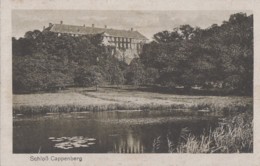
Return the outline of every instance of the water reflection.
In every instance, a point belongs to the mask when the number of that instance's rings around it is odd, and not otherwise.
[[[36,116],[28,117],[20,116],[14,118],[13,151],[15,153],[38,153],[40,148],[42,153],[162,153],[173,152],[176,146],[183,136],[191,131],[195,134],[199,134],[203,132],[203,130],[214,126],[216,122],[216,118],[207,116],[179,116],[170,111],[110,111],[106,112],[77,113],[63,114],[54,114],[50,116]],[[72,138],[76,136],[81,136],[75,141],[83,142],[90,138],[95,139],[95,143],[89,146],[78,148],[68,148],[66,142],[63,146],[67,148],[55,148],[55,144],[51,141],[54,138]],[[52,139],[48,138],[53,137]]]
[[[132,132],[129,131],[127,135],[127,138],[125,139],[121,139],[117,142],[114,143],[113,152],[116,153],[144,153],[144,148],[142,144],[141,145],[141,141],[138,137],[134,137]]]

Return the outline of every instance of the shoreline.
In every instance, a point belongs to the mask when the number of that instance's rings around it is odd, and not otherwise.
[[[229,97],[225,96],[199,96],[185,95],[163,94],[152,92],[144,92],[136,90],[131,90],[131,91],[120,89],[112,89],[100,88],[100,90],[95,92],[91,91],[87,88],[76,88],[62,91],[55,93],[32,94],[20,95],[13,95],[13,114],[39,114],[52,113],[98,111],[122,110],[126,111],[135,110],[140,110],[144,111],[149,110],[174,110],[177,112],[186,112],[182,110],[190,110],[203,113],[219,113],[242,112],[246,110],[253,111],[253,98],[249,97],[233,96]]]

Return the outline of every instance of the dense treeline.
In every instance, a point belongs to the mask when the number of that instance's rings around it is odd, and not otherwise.
[[[167,86],[183,86],[187,88],[196,85],[211,88],[216,87],[223,88],[248,94],[252,93],[253,83],[253,15],[248,16],[243,13],[236,13],[238,14],[231,15],[228,21],[224,21],[222,25],[219,26],[215,24],[206,29],[195,28],[188,25],[183,25],[170,31],[166,31],[160,32],[154,35],[155,41],[145,45],[143,52],[140,56],[142,64],[147,68],[151,68],[159,73],[159,78],[154,80],[159,84]]]
[[[110,56],[105,47],[101,45],[101,36],[98,35],[94,36],[87,36],[75,37],[68,35],[57,36],[57,35],[48,31],[41,32],[36,30],[32,32],[30,31],[25,34],[25,37],[17,40],[13,37],[13,88],[14,92],[27,92],[43,90],[51,90],[68,86],[88,86],[97,85],[106,81],[108,81],[112,84],[122,84],[123,82],[122,70],[126,67],[126,64],[122,63]]]
[[[238,13],[230,16],[229,21],[224,21],[222,25],[213,25],[206,29],[195,28],[188,25],[183,25],[170,31],[166,31],[160,32],[154,35],[154,41],[145,45],[139,59],[135,59],[128,65],[111,56],[107,48],[101,45],[101,36],[85,36],[75,37],[68,35],[57,36],[57,35],[48,31],[40,31],[36,30],[27,32],[23,38],[18,39],[13,38],[13,88],[14,92],[27,92],[43,90],[49,90],[53,88],[60,88],[68,86],[90,86],[104,84],[109,84],[120,85],[124,84],[139,85],[152,85],[170,87],[184,86],[184,88],[188,89],[196,85],[205,88],[222,88],[237,91],[248,94],[252,93],[253,83],[253,15],[248,16],[243,13]]]

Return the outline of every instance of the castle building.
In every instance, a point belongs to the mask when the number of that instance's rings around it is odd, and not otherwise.
[[[116,56],[119,59],[124,61],[129,64],[133,58],[137,58],[140,53],[142,49],[143,44],[145,44],[148,40],[146,37],[137,31],[134,31],[132,27],[130,30],[122,30],[107,28],[107,25],[103,28],[95,27],[93,23],[91,27],[89,27],[84,25],[82,26],[69,25],[63,24],[62,20],[59,24],[54,24],[50,23],[48,28],[45,28],[52,32],[59,34],[57,35],[59,36],[63,34],[69,34],[73,36],[88,35],[94,35],[101,34],[102,38],[102,44],[106,46],[110,49],[112,55]]]

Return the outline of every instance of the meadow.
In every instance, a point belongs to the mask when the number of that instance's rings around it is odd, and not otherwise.
[[[253,102],[252,97],[234,96],[194,96],[186,95],[164,94],[160,93],[139,91],[135,89],[119,88],[99,88],[99,91],[95,91],[90,88],[72,88],[53,93],[23,94],[13,95],[13,114],[39,114],[61,112],[70,112],[93,111],[125,110],[144,110],[181,109],[190,109],[203,112],[225,112],[253,110],[252,109]]]

